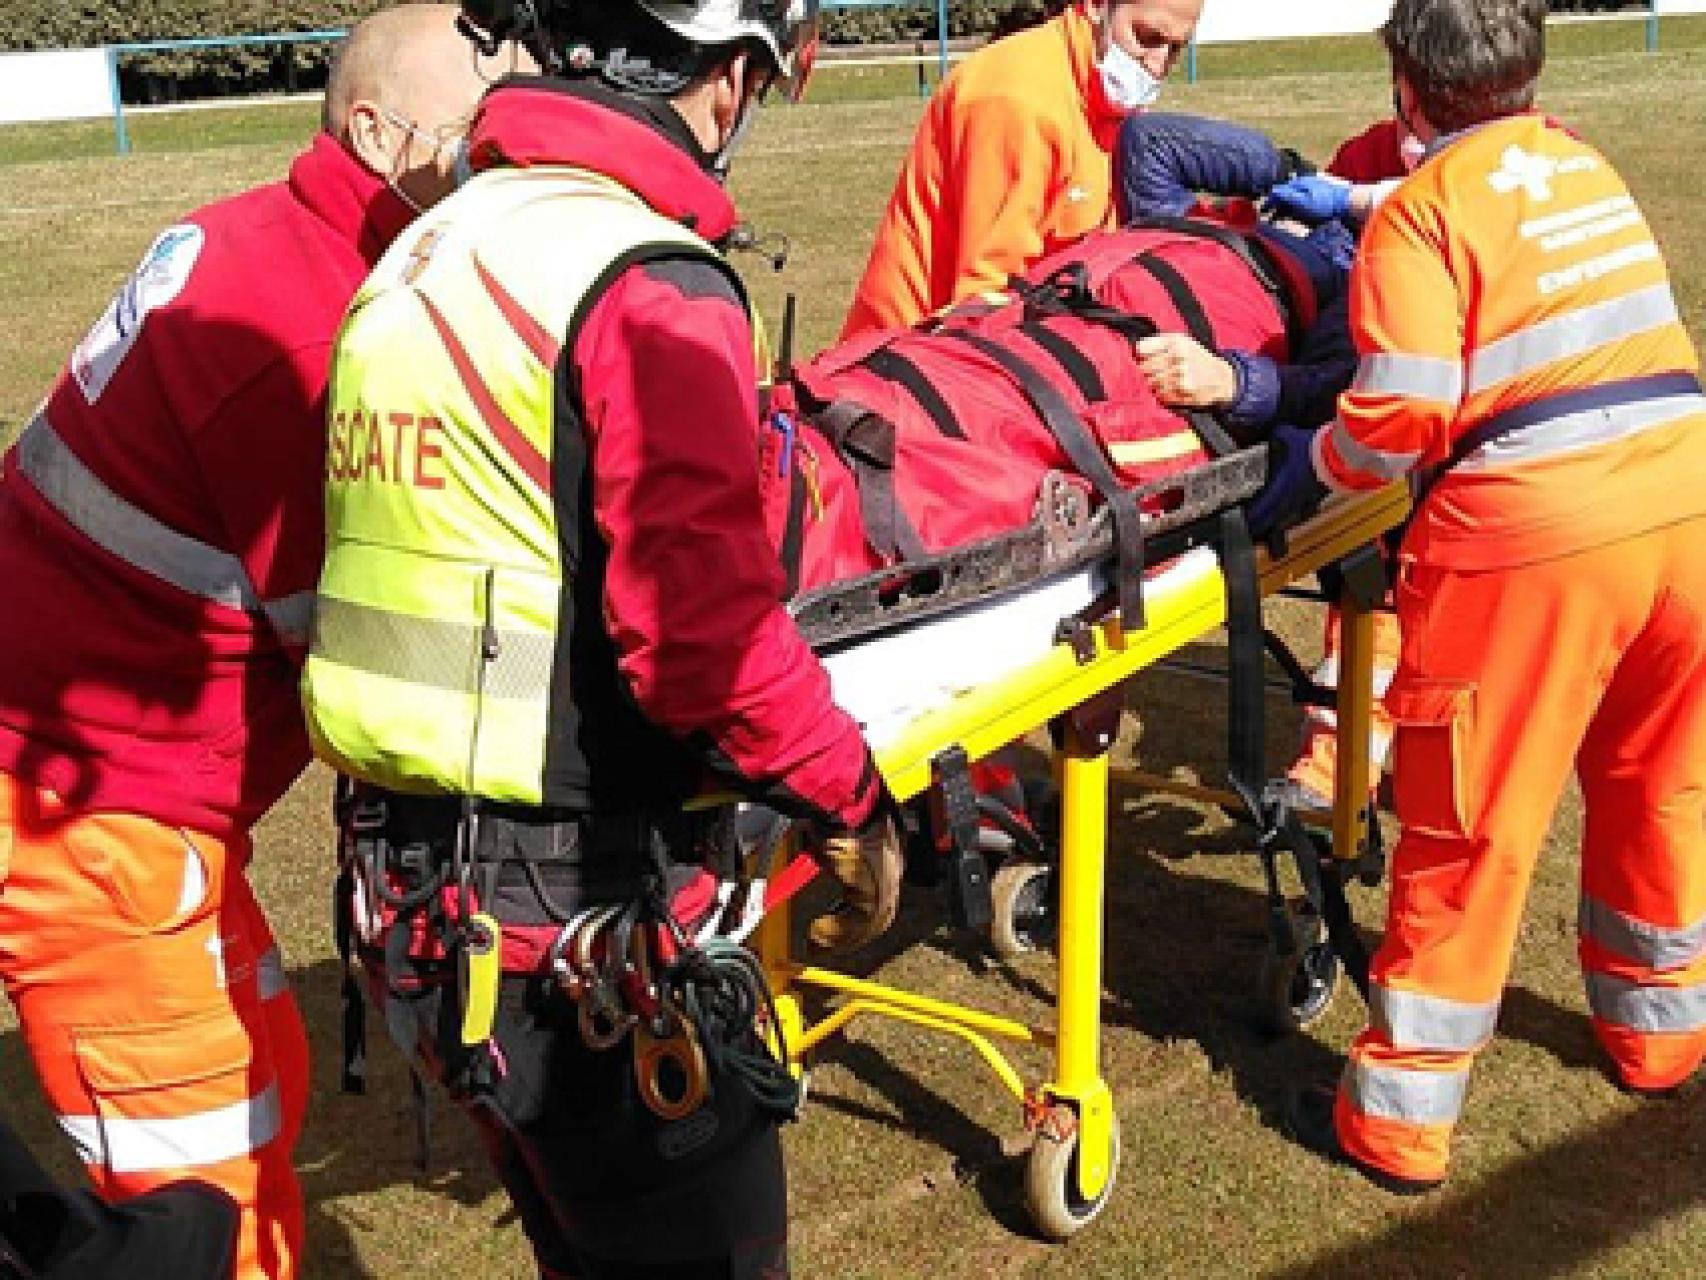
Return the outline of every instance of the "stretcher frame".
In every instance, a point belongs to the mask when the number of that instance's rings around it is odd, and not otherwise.
[[[863,1015],[884,1017],[960,1039],[970,1045],[1021,1107],[1025,1126],[1036,1134],[1026,1172],[1026,1205],[1043,1235],[1063,1240],[1095,1218],[1111,1189],[1118,1163],[1118,1137],[1111,1092],[1101,1072],[1102,931],[1111,750],[1124,705],[1123,685],[1129,678],[1226,623],[1228,605],[1224,574],[1217,567],[1150,611],[1146,627],[1124,632],[1116,615],[1053,647],[1040,660],[919,716],[877,754],[877,764],[896,799],[911,799],[933,785],[932,761],[955,746],[975,761],[1045,725],[1053,725],[1061,799],[1056,1009],[1053,1027],[1031,1024],[800,961],[791,954],[792,924],[785,904],[765,918],[753,942],[770,981],[791,1067],[802,1072],[812,1051]],[[1348,589],[1341,600],[1342,652],[1337,694],[1340,752],[1331,822],[1332,857],[1349,862],[1360,857],[1370,838],[1368,727],[1373,707],[1373,603]],[[1291,532],[1283,555],[1260,551],[1256,576],[1264,599],[1372,544],[1407,518],[1411,498],[1401,483],[1372,494],[1337,500]],[[1030,1086],[998,1045],[998,1039],[1053,1049],[1053,1075]],[[1237,807],[1233,794],[1145,776],[1147,787]],[[802,997],[812,991],[838,998],[821,1018],[808,1023]]]

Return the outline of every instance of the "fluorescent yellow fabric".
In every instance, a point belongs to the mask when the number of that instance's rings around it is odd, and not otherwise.
[[[302,693],[317,754],[348,774],[398,791],[467,793],[504,801],[539,803],[564,575],[551,480],[558,360],[575,323],[622,264],[665,249],[722,261],[704,241],[608,180],[574,169],[545,167],[484,172],[398,239],[354,300],[335,352],[329,406],[327,549]]]

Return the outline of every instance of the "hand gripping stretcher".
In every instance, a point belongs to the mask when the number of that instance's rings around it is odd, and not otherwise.
[[[1036,886],[1021,873],[993,886],[974,845],[977,817],[963,766],[1043,726],[1050,728],[1062,794],[1061,847],[1053,878],[1058,894],[1058,980],[1054,1026],[1035,1026],[806,963],[792,954],[786,901],[765,917],[753,940],[772,987],[790,1066],[799,1071],[813,1050],[863,1014],[892,1018],[969,1042],[1019,1104],[1034,1139],[1026,1170],[1026,1203],[1041,1233],[1062,1240],[1093,1220],[1107,1200],[1119,1159],[1118,1127],[1099,1061],[1103,897],[1110,762],[1126,680],[1225,624],[1260,630],[1260,601],[1321,570],[1340,587],[1344,634],[1337,704],[1341,754],[1328,843],[1262,801],[1236,766],[1231,792],[1143,777],[1144,784],[1216,803],[1257,823],[1275,927],[1268,984],[1291,1026],[1318,1015],[1320,963],[1332,959],[1331,943],[1298,936],[1278,880],[1278,855],[1294,853],[1300,878],[1354,977],[1361,957],[1341,888],[1352,873],[1377,880],[1381,865],[1369,791],[1368,725],[1373,702],[1372,612],[1383,591],[1362,573],[1333,567],[1378,564],[1374,543],[1408,516],[1410,499],[1401,483],[1369,495],[1336,498],[1277,545],[1245,553],[1245,572],[1233,573],[1221,519],[1238,512],[1236,501],[1261,483],[1262,458],[1254,452],[1211,462],[1160,520],[1147,519],[1141,627],[1123,627],[1114,600],[1111,529],[1082,511],[1049,508],[1026,530],[809,594],[793,606],[803,632],[825,658],[839,702],[863,723],[889,789],[903,801],[941,784],[955,843],[948,895],[959,923],[975,925],[1036,905]],[[1028,1084],[997,1045],[1000,1039],[1053,1048],[1051,1078]],[[830,995],[827,1013],[808,1023],[803,996]],[[768,869],[780,873],[788,852],[777,850]]]

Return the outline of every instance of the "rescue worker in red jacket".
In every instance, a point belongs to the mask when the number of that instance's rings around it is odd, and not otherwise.
[[[251,827],[310,759],[295,687],[320,553],[323,404],[330,345],[350,296],[392,236],[449,184],[455,143],[484,87],[448,6],[409,5],[364,22],[344,45],[326,97],[324,128],[283,181],[201,209],[163,232],[83,341],[6,461],[0,490],[0,842],[11,854],[0,880],[0,970],[52,1107],[102,1195],[116,1200],[189,1175],[222,1189],[242,1210],[237,1273],[246,1280],[296,1275],[304,1219],[291,1156],[309,1086],[304,1036],[274,940],[246,879]]]
[[[841,336],[912,326],[937,310],[978,292],[1004,288],[1009,278],[1089,232],[1114,226],[1111,155],[1122,119],[1158,100],[1164,79],[1193,35],[1203,0],[1078,0],[1056,17],[1034,28],[997,40],[954,69],[929,101],[891,196]]]
[[[815,4],[714,0],[465,5],[477,38],[526,40],[555,75],[500,86],[486,100],[470,141],[474,178],[396,243],[354,301],[334,359],[327,497],[328,539],[302,693],[318,751],[365,786],[350,842],[361,875],[390,895],[380,929],[362,929],[369,956],[383,963],[387,1018],[472,1116],[528,1232],[542,1276],[785,1275],[787,1200],[777,1125],[798,1101],[791,1079],[753,1032],[764,981],[737,947],[674,937],[669,918],[695,926],[716,816],[682,812],[708,779],[835,830],[879,825],[883,789],[858,726],[831,701],[828,677],[781,606],[782,575],[761,514],[754,344],[741,285],[716,248],[737,219],[720,179],[761,95],[799,91],[815,42]],[[664,1051],[676,1053],[673,1086],[659,1075]]]
[[[1473,1055],[1492,1036],[1533,862],[1572,766],[1585,797],[1580,948],[1594,1030],[1621,1085],[1641,1093],[1667,1092],[1690,1078],[1706,1055],[1706,712],[1706,494],[1676,479],[1706,470],[1706,398],[1653,233],[1606,157],[1530,108],[1545,49],[1542,0],[1398,0],[1383,31],[1403,112],[1429,147],[1429,159],[1373,213],[1352,277],[1352,309],[1362,365],[1333,422],[1315,433],[1289,432],[1284,459],[1256,514],[1271,522],[1324,488],[1362,490],[1410,475],[1423,495],[1399,554],[1400,665],[1386,702],[1398,725],[1394,782],[1403,835],[1395,854],[1387,935],[1371,966],[1371,1026],[1357,1039],[1337,1094],[1305,1094],[1292,1119],[1303,1143],[1338,1154],[1387,1187],[1413,1192],[1441,1182]]]

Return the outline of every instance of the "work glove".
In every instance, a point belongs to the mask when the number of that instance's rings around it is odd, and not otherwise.
[[[841,900],[832,910],[812,921],[806,933],[811,944],[825,953],[843,955],[856,951],[887,931],[896,916],[904,867],[904,851],[897,809],[886,796],[860,830],[828,836],[814,852],[818,862],[841,887]]]
[[[1325,497],[1328,490],[1315,471],[1311,446],[1316,431],[1283,424],[1274,428],[1269,439],[1269,468],[1267,483],[1246,508],[1246,520],[1252,537],[1259,539],[1276,529],[1292,524],[1310,511]]]
[[[1289,215],[1311,224],[1347,217],[1351,209],[1352,183],[1330,175],[1317,173],[1293,177],[1271,188],[1267,195],[1267,205],[1270,211]]]

